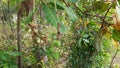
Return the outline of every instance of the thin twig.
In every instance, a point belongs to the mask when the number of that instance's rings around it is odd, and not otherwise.
[[[112,3],[110,3],[110,4],[107,11],[106,12],[104,17],[103,20],[104,21],[109,11],[112,6]]]
[[[105,14],[105,15],[101,20],[102,22],[101,29],[105,27],[105,26],[109,26],[107,25],[111,23],[109,23],[104,19],[106,18],[109,11],[112,6],[112,3],[110,3],[110,4]]]
[[[117,49],[111,61],[110,66],[109,68],[113,67],[112,66],[112,64],[119,50],[120,49]]]
[[[81,13],[87,15],[100,18],[100,19],[104,17],[103,16],[97,15],[93,15],[87,12],[83,12],[76,4],[73,4]]]

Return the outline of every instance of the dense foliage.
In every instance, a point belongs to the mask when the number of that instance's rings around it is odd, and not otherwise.
[[[112,67],[119,68],[120,63],[116,61],[115,63],[115,59],[119,60],[119,49],[120,37],[120,9],[119,0],[1,0],[0,3],[0,57],[0,68],[54,68],[105,68]],[[117,56],[118,54],[118,58],[114,58]]]

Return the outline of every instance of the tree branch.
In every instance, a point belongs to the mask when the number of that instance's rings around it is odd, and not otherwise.
[[[111,2],[107,10],[103,19],[103,21],[104,21],[109,11],[112,6],[112,4]]]
[[[97,17],[101,19],[102,17],[103,19],[103,16],[97,15],[93,15],[87,12],[83,12],[79,7],[74,4],[73,4],[75,7],[76,8],[83,14],[88,15],[93,17]]]
[[[97,14],[95,15],[91,14],[87,12],[83,12],[76,4],[73,4],[75,7],[76,8],[83,14],[88,15],[94,17],[98,17],[102,22],[108,26],[109,26],[113,25],[111,24],[105,20],[106,17],[112,5],[111,3],[110,6],[108,8],[107,13],[106,11],[105,16],[101,16]],[[102,24],[101,29],[103,26]],[[113,18],[111,17],[110,17],[108,18]]]

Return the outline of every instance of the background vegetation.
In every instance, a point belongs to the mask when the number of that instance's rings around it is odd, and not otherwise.
[[[0,0],[0,68],[118,68],[120,67],[120,63],[119,61],[120,57],[119,53],[120,33],[120,7],[119,3],[120,1],[114,0]]]

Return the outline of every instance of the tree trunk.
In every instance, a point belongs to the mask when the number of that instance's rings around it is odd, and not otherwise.
[[[25,0],[21,2],[21,4],[20,8],[18,12],[18,16],[17,14],[18,18],[17,25],[17,40],[18,52],[21,52],[21,37],[20,39],[21,35],[21,31],[20,33],[21,29],[20,26],[21,28],[21,23],[20,25],[21,21],[20,23],[21,18],[25,12],[27,17],[32,10],[33,12],[33,7],[34,9],[33,5],[36,3],[34,1],[36,0]],[[18,56],[18,68],[22,68],[22,56]],[[34,17],[34,16],[33,14],[32,21]]]

